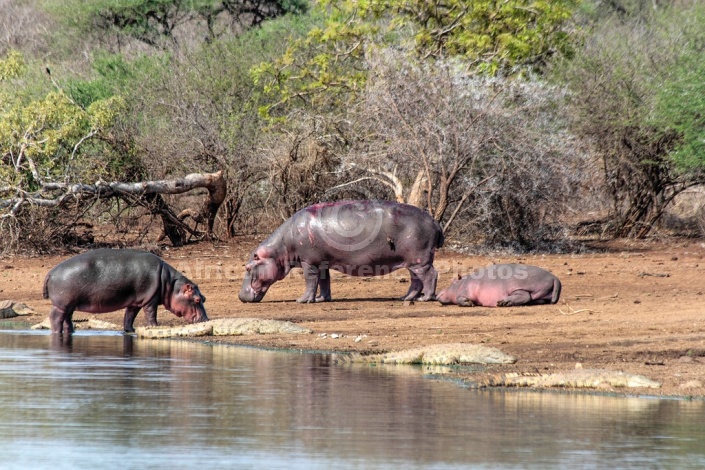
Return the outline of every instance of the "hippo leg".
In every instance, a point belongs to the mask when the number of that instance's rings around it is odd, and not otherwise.
[[[316,293],[318,289],[319,281],[319,270],[318,266],[311,265],[302,261],[301,266],[303,270],[306,285],[306,289],[302,297],[296,300],[299,303],[314,303],[316,299]]]
[[[498,301],[497,304],[498,307],[515,306],[530,304],[532,300],[530,292],[522,290],[517,290],[508,296]]]
[[[425,301],[430,301],[435,300],[435,293],[437,281],[437,272],[431,264],[419,266],[409,268],[410,271],[415,274],[420,281],[422,285],[421,293],[424,294],[416,300]]]
[[[406,295],[399,299],[405,301],[408,300],[415,300],[421,293],[423,289],[423,283],[410,268],[410,276],[411,280],[409,288]]]
[[[124,331],[130,333],[135,331],[133,325],[135,319],[141,308],[142,307],[128,307],[125,309],[124,322]],[[145,314],[147,318],[147,321],[150,326],[156,326],[156,309],[154,309],[153,322],[154,323],[150,322],[149,307],[145,305]]]
[[[463,296],[459,296],[457,299],[457,305],[465,307],[473,307],[476,305],[473,301],[468,298]]]
[[[52,333],[66,333],[70,334],[73,333],[72,315],[73,309],[69,308],[65,309],[61,309],[55,306],[52,306],[49,315]]]
[[[331,301],[332,298],[331,293],[331,282],[329,269],[320,269],[318,286],[320,294],[314,299],[317,302]]]

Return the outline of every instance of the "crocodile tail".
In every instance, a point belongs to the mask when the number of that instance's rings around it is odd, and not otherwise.
[[[560,281],[558,278],[554,278],[553,287],[553,293],[551,301],[552,304],[556,304],[558,302],[560,295],[562,286]]]

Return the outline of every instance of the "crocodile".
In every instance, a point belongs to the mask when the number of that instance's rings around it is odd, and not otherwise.
[[[660,388],[661,384],[643,376],[624,372],[601,369],[578,369],[568,371],[543,374],[539,373],[506,373],[494,375],[478,381],[474,385],[479,388],[492,387],[526,387],[549,388],[554,387],[577,388],[596,388],[621,387],[634,388],[639,387]]]
[[[113,330],[121,330],[122,326],[102,320],[94,318],[80,318],[78,319],[74,318],[73,321],[74,328],[79,329]],[[50,318],[47,317],[41,322],[32,326],[30,328],[34,330],[45,329],[51,329],[51,323]]]
[[[12,300],[4,300],[0,302],[0,318],[4,319],[9,318],[13,318],[19,316],[31,315],[36,312],[30,307],[23,303]]]
[[[291,322],[253,318],[221,318],[195,324],[171,327],[137,327],[136,332],[138,337],[154,339],[161,338],[193,336],[216,336],[283,333],[294,334],[311,334],[312,330],[301,327]]]
[[[311,334],[312,330],[301,327],[291,322],[253,318],[222,318],[204,322],[177,326],[136,327],[137,337],[151,339],[178,337],[216,336],[283,333],[294,334]],[[115,330],[122,329],[119,325],[93,318],[73,319],[74,324],[77,329],[92,329]],[[46,318],[43,322],[33,325],[31,329],[51,329],[50,319]]]
[[[511,364],[516,362],[516,358],[505,353],[496,348],[481,345],[466,343],[449,343],[447,344],[439,344],[405,350],[388,352],[383,354],[363,355],[359,353],[353,353],[342,355],[337,359],[341,362],[360,363],[412,364],[450,365],[471,363],[482,364]]]

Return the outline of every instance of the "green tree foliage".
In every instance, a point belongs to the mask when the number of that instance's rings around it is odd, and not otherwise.
[[[493,75],[517,73],[541,65],[552,53],[569,53],[571,44],[566,25],[578,0],[538,1],[526,0],[484,1],[454,0],[365,0],[326,0],[318,3],[319,12],[325,19],[324,25],[311,30],[306,38],[292,43],[288,51],[274,63],[263,63],[253,71],[257,80],[264,83],[265,90],[277,98],[273,107],[296,99],[315,100],[318,94],[342,94],[359,91],[365,83],[366,75],[365,55],[370,47],[386,46],[403,47],[404,38],[409,39],[420,57],[460,56],[466,60],[468,69]]]
[[[699,5],[694,8],[668,15],[662,20],[668,24],[679,24],[678,31],[681,36],[680,47],[676,48],[671,59],[674,64],[667,70],[664,82],[654,84],[655,103],[651,117],[654,126],[661,128],[665,134],[675,132],[679,137],[670,156],[681,172],[695,172],[705,170],[705,80],[705,7]],[[665,34],[674,34],[670,31]]]
[[[0,179],[5,190],[36,191],[45,181],[61,181],[89,176],[93,178],[105,174],[105,162],[97,161],[93,158],[96,154],[87,149],[109,138],[112,127],[125,108],[125,101],[117,95],[91,101],[84,109],[62,91],[51,91],[38,98],[28,99],[22,93],[21,85],[16,87],[11,85],[0,86],[0,94],[7,98],[0,103]],[[21,63],[22,59],[12,55],[14,62]]]
[[[704,8],[697,4],[693,6],[676,6],[649,12],[647,16],[629,16],[621,13],[607,21],[601,21],[585,39],[584,46],[567,65],[564,76],[573,88],[572,107],[575,113],[574,130],[589,139],[600,158],[604,189],[611,199],[611,207],[602,230],[619,237],[645,237],[676,196],[688,187],[702,182],[703,154],[703,87],[701,78],[704,70],[703,49],[705,43]]]
[[[92,32],[101,31],[106,32],[117,31],[148,45],[160,48],[168,48],[178,43],[176,29],[186,24],[203,23],[207,27],[202,36],[209,42],[218,37],[221,31],[230,25],[236,25],[243,30],[259,25],[266,20],[289,13],[302,13],[306,11],[308,4],[305,0],[108,0],[96,0],[88,3],[78,0],[57,2],[55,9],[73,25],[84,31]]]
[[[19,51],[11,50],[4,59],[0,59],[0,81],[7,80],[21,76],[25,71],[26,67],[23,55]]]
[[[542,63],[550,54],[570,52],[571,46],[568,33],[564,28],[578,2],[573,0],[547,1],[519,0],[493,1],[438,0],[430,1],[397,0],[391,3],[396,23],[403,25],[411,22],[416,29],[415,44],[421,55],[440,55],[461,56],[469,61],[469,66],[493,75],[499,72],[509,72],[515,68]]]

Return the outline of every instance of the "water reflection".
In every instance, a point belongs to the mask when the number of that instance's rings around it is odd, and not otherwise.
[[[0,334],[0,448],[4,468],[138,468],[226,468],[246,466],[273,468],[387,468],[448,468],[461,467],[524,468],[605,467],[638,468],[700,468],[705,465],[703,417],[705,402],[541,393],[468,390],[453,384],[424,378],[421,368],[402,366],[336,365],[328,355],[275,352],[182,341],[139,340],[120,334],[78,333],[68,340],[30,332],[4,332]]]

